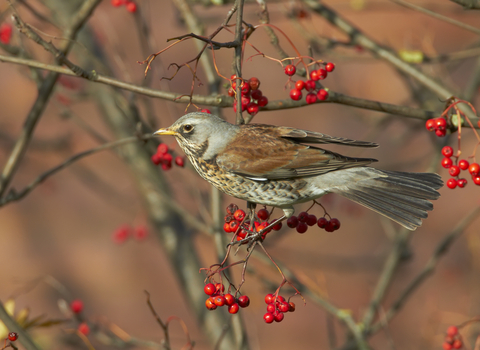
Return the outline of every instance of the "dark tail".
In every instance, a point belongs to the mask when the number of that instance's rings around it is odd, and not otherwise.
[[[371,168],[362,168],[366,170],[370,169],[385,176],[367,178],[363,180],[347,185],[347,189],[338,188],[333,191],[390,219],[398,223],[409,230],[414,230],[422,224],[421,220],[428,217],[427,211],[433,210],[433,204],[429,201],[437,199],[440,195],[436,190],[443,186],[443,182],[439,175],[431,173],[410,173],[404,172],[382,171]]]

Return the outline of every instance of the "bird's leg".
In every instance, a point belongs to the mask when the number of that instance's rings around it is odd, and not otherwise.
[[[247,206],[249,213],[250,227],[250,231],[252,231],[254,224],[255,215],[255,211],[257,204],[249,201],[247,201]]]

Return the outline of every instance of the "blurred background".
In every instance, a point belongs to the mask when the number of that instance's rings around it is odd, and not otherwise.
[[[81,320],[70,317],[60,300],[82,299],[85,308],[81,316],[93,330],[88,337],[96,349],[112,349],[120,347],[149,348],[147,343],[111,342],[120,334],[159,344],[165,336],[147,306],[144,290],[149,292],[157,313],[164,320],[173,315],[183,318],[196,349],[213,349],[216,343],[207,333],[208,324],[229,326],[242,319],[251,349],[341,349],[346,340],[345,326],[307,296],[305,307],[299,297],[294,298],[298,310],[286,315],[284,322],[268,325],[263,321],[265,294],[274,292],[282,279],[272,264],[252,257],[242,291],[252,299],[249,307],[232,316],[219,309],[212,312],[222,316],[221,321],[205,318],[203,286],[193,287],[184,281],[203,281],[204,274],[178,277],[189,255],[178,247],[186,239],[204,268],[218,262],[224,251],[218,251],[212,234],[200,230],[167,205],[155,207],[147,194],[166,191],[157,198],[169,198],[205,227],[213,228],[216,214],[211,212],[211,188],[188,164],[165,171],[148,162],[156,147],[155,140],[135,146],[110,149],[89,156],[56,173],[22,199],[2,205],[0,212],[0,301],[14,298],[16,313],[28,307],[31,319],[44,314],[45,319],[68,319],[60,325],[31,329],[32,337],[42,349],[87,348],[81,339],[72,333]],[[271,233],[266,243],[270,255],[314,291],[360,322],[367,309],[380,276],[401,229],[376,214],[334,195],[320,200],[332,216],[341,219],[341,229],[331,234],[313,226],[303,236],[285,226],[280,233]],[[29,145],[9,186],[19,191],[43,173],[73,155],[104,143],[135,135],[141,120],[143,133],[168,126],[186,112],[197,110],[194,106],[146,96],[73,77],[61,76],[44,108]],[[181,64],[194,58],[199,51],[193,40],[184,41],[161,54],[153,61],[146,80],[144,76],[145,65],[137,64],[168,45],[167,39],[190,33],[177,2],[138,0],[135,14],[104,0],[94,11],[68,57],[82,67],[130,83],[188,95],[192,86],[192,72],[185,67],[171,80],[160,79],[175,73],[171,63]],[[300,1],[267,1],[271,23],[286,33],[299,52],[337,65],[323,85],[335,91],[349,96],[442,112],[444,101],[363,47],[353,44],[331,45],[335,42],[348,43],[348,37]],[[478,34],[389,1],[339,1],[323,1],[374,41],[396,53],[407,52],[431,58],[420,63],[408,62],[478,107],[478,51],[454,59],[447,55],[479,47]],[[368,339],[373,349],[441,349],[446,328],[480,315],[479,219],[470,224],[437,264],[433,275],[414,291],[394,319]],[[449,175],[440,165],[442,147],[447,143],[457,149],[457,133],[440,139],[425,129],[426,121],[330,103],[320,103],[302,108],[259,112],[252,122],[298,127],[338,136],[380,143],[379,149],[364,150],[331,147],[342,154],[377,158],[379,168],[404,171],[435,171],[446,181]],[[434,203],[435,209],[421,227],[412,234],[379,308],[380,318],[423,268],[439,244],[478,203],[480,189],[470,181],[465,189],[441,188],[441,198]],[[23,65],[0,63],[0,163],[3,169],[23,128],[25,120],[38,96],[38,87],[48,73],[39,70],[40,77]],[[15,11],[46,40],[62,46],[62,31],[68,24],[68,15],[78,10],[61,1],[22,0],[14,2]],[[244,54],[243,77],[258,77],[262,91],[271,101],[288,99],[287,77],[279,63],[256,55],[248,45]],[[233,3],[219,4],[187,2],[208,36],[223,22]],[[414,1],[417,5],[474,27],[479,24],[479,11],[466,11],[454,2],[446,1]],[[54,64],[52,55],[14,29],[10,43],[2,47],[1,55],[12,55],[5,46],[20,47],[26,56],[45,63]],[[279,58],[266,32],[259,27],[248,41],[268,56]],[[149,235],[141,240],[131,237],[120,245],[111,237],[125,224],[133,229],[146,226]],[[216,65],[224,77],[232,74],[233,49],[215,51]],[[243,20],[254,25],[259,23],[260,6],[254,2],[245,3]],[[478,143],[471,128],[462,129],[462,150],[467,157]],[[181,326],[173,321],[170,331],[172,349],[180,349],[186,342]],[[194,95],[209,94],[207,76],[200,65]],[[466,345],[472,346],[480,328],[475,324],[462,330]],[[9,2],[0,0],[1,22],[12,24]],[[221,209],[233,202],[245,209],[245,203],[223,195]],[[220,111],[227,120],[234,123],[235,113],[230,106]],[[173,138],[163,138],[176,155],[183,155]],[[282,36],[279,43],[290,56],[296,53]],[[233,35],[223,31],[215,40],[230,41]],[[233,268],[233,281],[239,283],[241,270]],[[226,80],[221,81],[219,93],[226,95]],[[469,97],[464,95],[466,87],[476,85]],[[246,253],[243,247],[235,259],[242,259]],[[138,165],[150,182],[138,175]],[[296,208],[297,213],[310,206],[306,204]],[[283,295],[292,295],[287,286]],[[214,106],[198,105],[215,111]],[[98,336],[104,330],[109,337]],[[321,215],[320,207],[312,212]]]

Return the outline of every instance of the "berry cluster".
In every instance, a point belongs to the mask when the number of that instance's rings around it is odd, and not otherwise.
[[[260,79],[253,77],[247,80],[243,80],[241,84],[241,98],[242,112],[247,111],[250,115],[254,116],[259,112],[259,107],[265,107],[268,103],[268,98],[264,96],[262,92],[259,88],[260,84]],[[235,97],[236,93],[236,80],[237,76],[235,74],[230,77],[231,86],[228,90],[228,96]],[[235,99],[233,106],[234,111],[236,112],[237,100]]]
[[[245,220],[246,213],[242,209],[238,209],[238,206],[234,204],[231,204],[226,208],[227,214],[224,219],[225,220],[224,227],[224,231],[228,233],[237,233],[237,241],[244,239],[250,231],[250,221]],[[254,226],[257,233],[268,227],[270,224],[268,221],[270,214],[266,209],[260,209],[256,214],[257,220],[254,221]],[[272,230],[277,231],[282,228],[282,224],[283,223],[279,222],[267,231],[263,232],[262,237],[262,241],[266,236]]]
[[[11,25],[7,23],[4,23],[0,25],[0,41],[1,43],[6,45],[10,43],[11,38],[12,34],[12,27]]]
[[[151,158],[152,162],[156,165],[161,165],[163,170],[167,170],[171,169],[173,157],[168,146],[168,145],[162,143],[158,146],[155,154]],[[175,164],[180,167],[184,167],[184,158],[181,156],[175,156]]]
[[[480,185],[480,166],[478,163],[474,163],[470,164],[467,160],[463,159],[458,160],[459,156],[454,156],[454,152],[453,148],[449,146],[442,147],[442,154],[444,157],[441,162],[442,167],[448,169],[449,173],[452,177],[448,180],[446,184],[448,188],[453,189],[457,187],[462,188],[466,186],[467,180],[463,178],[459,178],[459,175],[462,170],[468,170],[472,177],[472,181],[477,185]],[[455,160],[455,165],[454,162],[453,157]]]
[[[317,217],[313,214],[309,214],[306,212],[302,212],[297,216],[291,216],[287,221],[287,226],[291,228],[296,228],[297,232],[301,234],[305,233],[308,229],[309,226],[314,226],[316,223],[318,227],[326,230],[328,232],[332,232],[340,228],[340,222],[337,218],[332,218],[328,220],[324,217],[320,217],[317,221]]]
[[[310,79],[306,81],[300,80],[295,83],[295,87],[290,91],[290,99],[297,101],[303,98],[302,91],[304,88],[307,92],[306,99],[306,104],[313,104],[318,100],[325,101],[328,97],[328,91],[324,89],[317,89],[316,81],[326,79],[329,72],[331,72],[335,69],[335,65],[330,62],[325,64],[325,68],[320,68],[317,70],[313,70],[310,74]],[[291,77],[295,74],[296,70],[294,65],[290,64],[285,67],[285,74]]]
[[[463,347],[463,343],[459,333],[458,332],[458,328],[455,326],[449,326],[447,330],[447,334],[444,341],[443,345],[443,349],[446,350],[456,349],[460,349]]]
[[[435,131],[435,134],[440,137],[444,137],[446,135],[447,123],[446,119],[442,117],[438,118],[436,118],[427,120],[425,125],[428,131]]]
[[[132,235],[134,239],[138,241],[142,241],[148,237],[148,230],[145,225],[141,225],[133,228],[128,225],[123,225],[114,231],[112,235],[112,239],[115,243],[120,244],[124,243]]]
[[[265,302],[267,305],[267,312],[263,317],[265,322],[269,324],[273,322],[279,322],[283,321],[285,312],[295,312],[295,303],[286,301],[284,297],[279,294],[276,298],[274,294],[267,294],[265,297]]]
[[[218,307],[222,306],[227,305],[229,313],[234,314],[238,312],[240,307],[243,308],[248,307],[250,303],[249,296],[243,295],[237,298],[229,293],[225,293],[225,286],[221,283],[209,283],[205,285],[204,290],[205,294],[209,296],[205,303],[208,310],[214,310]]]
[[[134,1],[128,0],[111,0],[111,2],[112,6],[117,7],[119,7],[125,5],[128,12],[133,13],[135,13],[137,10],[137,5]]]
[[[18,338],[18,333],[14,332],[10,332],[9,334],[8,332],[8,340],[12,342],[16,341]]]

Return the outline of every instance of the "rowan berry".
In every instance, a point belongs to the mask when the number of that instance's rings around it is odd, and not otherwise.
[[[205,304],[207,308],[207,309],[211,310],[215,310],[217,307],[217,306],[214,301],[215,300],[211,297],[206,300]]]
[[[82,322],[78,327],[78,331],[87,337],[90,332],[90,329],[86,322]]]
[[[300,212],[298,216],[298,220],[301,222],[306,222],[308,218],[308,215],[310,215],[306,212]]]
[[[183,157],[181,156],[176,156],[175,159],[175,164],[180,167],[184,167],[184,162],[185,162]]]
[[[428,120],[427,120],[425,125],[428,131],[432,131],[435,130],[435,124],[436,124],[434,119],[430,119]]]
[[[449,174],[454,177],[455,176],[457,176],[460,172],[460,168],[458,166],[454,165],[452,165],[449,169]]]
[[[209,283],[204,286],[204,290],[205,294],[210,296],[216,293],[216,288],[214,284],[213,283]]]
[[[251,90],[257,90],[259,88],[260,84],[259,78],[253,77],[249,79],[248,82],[250,86]]]
[[[329,221],[324,217],[322,217],[318,219],[317,223],[318,227],[323,228],[325,228]]]
[[[273,322],[274,320],[274,315],[271,313],[267,312],[264,316],[263,319],[264,317],[265,322],[269,324]]]
[[[244,295],[238,298],[238,305],[243,308],[248,307],[250,303],[250,300],[248,296]]]
[[[329,95],[327,91],[323,89],[320,89],[317,93],[317,97],[318,99],[323,101],[327,99]]]
[[[328,74],[326,69],[321,68],[317,70],[318,76],[320,80],[322,80],[326,79]]]
[[[306,232],[308,228],[307,224],[303,222],[299,222],[296,228],[297,232],[301,234],[302,234]]]
[[[7,23],[4,23],[0,25],[0,41],[1,43],[6,45],[10,43],[11,38],[12,34],[12,27],[11,25]]]
[[[316,102],[317,100],[317,95],[315,93],[311,92],[306,95],[306,103],[308,104],[312,104]]]
[[[452,159],[447,157],[446,157],[442,159],[441,163],[442,167],[447,168],[447,169],[451,167],[453,163]]]
[[[269,212],[265,209],[262,209],[257,212],[258,219],[259,218],[261,220],[267,220],[269,216]]]
[[[308,226],[313,226],[317,223],[317,219],[315,215],[313,214],[309,214],[311,215],[308,215],[306,222]]]
[[[478,175],[480,171],[480,167],[479,164],[475,163],[471,163],[473,164],[470,164],[468,169],[470,174],[473,176],[477,176]]]
[[[220,295],[219,295],[215,297],[214,296],[214,301],[215,305],[220,306],[220,307],[226,304],[226,300],[224,296]]]
[[[263,95],[262,96],[262,91],[258,89],[257,90],[253,90],[251,93],[251,98],[253,98],[255,100],[259,100]]]
[[[226,303],[226,305],[230,306],[236,303],[235,297],[232,294],[228,293],[224,295]]]
[[[284,314],[282,312],[278,312],[274,314],[275,323],[276,322],[282,322],[284,318]]]
[[[223,293],[225,290],[225,286],[221,283],[217,283],[215,284],[216,292],[221,293]]]
[[[295,216],[291,216],[291,217],[287,219],[287,226],[290,228],[296,228],[298,225],[299,221],[297,217]]]
[[[466,186],[467,182],[467,180],[462,178],[463,179],[459,179],[457,182],[458,187],[463,188]]]
[[[446,157],[451,157],[453,154],[453,148],[449,146],[444,146],[442,149],[442,155]]]
[[[457,186],[457,180],[453,178],[449,178],[451,179],[448,179],[446,184],[448,188],[453,189]]]
[[[301,91],[296,89],[292,89],[290,92],[290,98],[293,100],[297,101],[301,99],[302,97],[302,93]]]
[[[325,68],[327,72],[332,72],[335,68],[335,64],[330,62],[326,64]]]
[[[239,309],[239,305],[236,303],[233,304],[228,306],[228,311],[230,314],[234,314],[238,313]]]
[[[340,222],[337,218],[333,218],[329,220],[329,224],[333,229],[334,231],[339,229],[340,227]]]
[[[270,304],[274,302],[274,295],[272,294],[267,294],[265,297],[265,302],[266,304]]]
[[[136,2],[130,1],[126,3],[126,7],[127,11],[131,13],[135,13],[137,10],[137,4],[135,3]]]
[[[296,72],[296,68],[295,66],[290,64],[286,66],[284,72],[285,70],[285,74],[289,76],[293,76]]]
[[[241,222],[242,221],[243,221],[246,215],[245,211],[241,210],[243,209],[239,209],[234,212],[234,216],[236,220]]]
[[[267,105],[268,103],[268,98],[266,96],[262,96],[258,101],[258,103],[259,107],[263,107]]]
[[[457,327],[452,325],[447,328],[447,335],[453,337],[457,335],[458,333],[458,329]]]
[[[18,333],[14,332],[10,332],[9,334],[8,332],[8,337],[9,341],[13,341],[12,342],[17,340],[18,338]]]
[[[461,159],[460,161],[459,159],[458,165],[461,170],[466,170],[468,169],[470,164],[469,163],[467,160],[463,159]]]
[[[307,80],[305,83],[305,89],[310,92],[310,91],[314,91],[316,89],[316,85],[315,81],[311,80]]]
[[[305,88],[305,82],[301,80],[297,81],[295,84],[295,88],[300,91]]]
[[[82,301],[79,299],[75,299],[77,300],[73,300],[70,305],[70,308],[73,313],[78,314],[82,312],[84,306]]]

